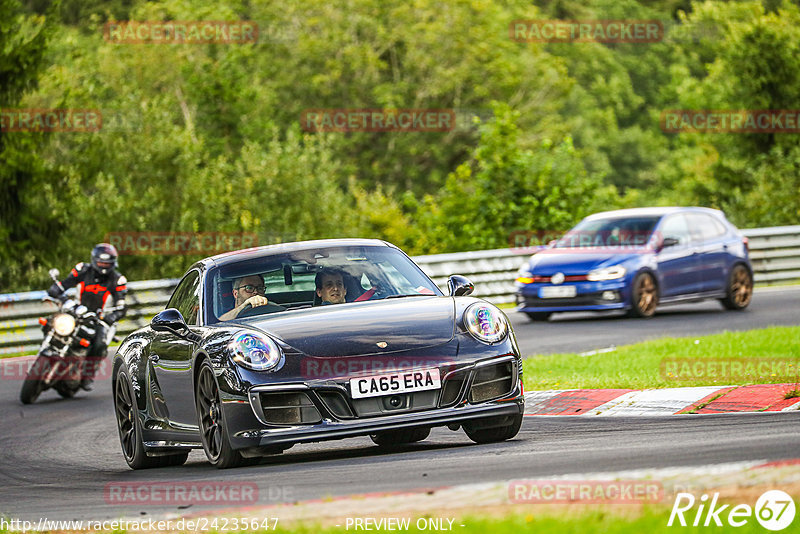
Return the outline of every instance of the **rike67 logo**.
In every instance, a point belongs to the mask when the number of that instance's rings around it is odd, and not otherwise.
[[[757,522],[763,527],[771,531],[780,531],[786,529],[793,521],[796,513],[795,504],[791,496],[781,490],[771,490],[762,494],[755,503],[754,509],[748,504],[739,504],[730,508],[730,504],[718,505],[719,493],[714,493],[713,498],[708,503],[709,495],[703,494],[698,501],[691,493],[678,493],[667,524],[669,526],[715,526],[720,527],[726,523],[732,527],[741,527],[748,523],[754,515]]]

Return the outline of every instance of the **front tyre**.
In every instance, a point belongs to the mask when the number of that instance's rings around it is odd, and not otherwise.
[[[376,434],[370,435],[371,440],[377,445],[381,447],[388,448],[396,447],[424,440],[430,435],[430,428],[416,428],[387,431]]]
[[[484,422],[480,426],[465,424],[464,429],[468,437],[473,441],[479,444],[493,443],[507,440],[516,436],[520,430],[523,418],[522,414],[511,416],[505,416],[498,419],[490,421],[490,427]]]
[[[628,315],[634,317],[648,318],[654,316],[658,302],[658,292],[655,280],[652,274],[645,272],[636,275],[633,281],[632,287],[631,306]]]
[[[232,449],[229,438],[220,399],[219,390],[215,378],[213,369],[208,361],[203,360],[195,388],[195,398],[202,444],[207,457],[211,464],[220,469],[231,468],[254,463],[259,459],[246,459],[237,451]]]
[[[40,395],[46,388],[42,379],[47,376],[51,365],[50,359],[44,356],[39,356],[29,370],[23,383],[20,393],[20,401],[24,404],[31,404],[37,400]]]
[[[729,276],[726,291],[726,297],[721,300],[726,309],[738,311],[745,309],[752,300],[753,288],[753,278],[746,266],[742,264],[737,264],[732,270]]]
[[[20,393],[20,401],[26,405],[31,404],[37,400],[44,388],[41,381],[37,379],[30,379],[26,378],[23,383]]]

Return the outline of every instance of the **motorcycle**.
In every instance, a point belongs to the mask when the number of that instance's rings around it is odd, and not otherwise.
[[[82,374],[92,341],[98,333],[106,336],[106,345],[110,344],[114,337],[116,326],[105,323],[100,317],[100,310],[94,312],[70,298],[60,300],[47,296],[42,300],[52,302],[58,306],[59,310],[49,317],[39,319],[45,336],[34,363],[26,375],[20,394],[20,399],[23,404],[31,404],[47,389],[53,388],[64,398],[72,398],[80,388]],[[59,272],[56,268],[48,271],[54,282],[64,291],[58,279]],[[106,312],[114,311],[119,308],[110,308]]]

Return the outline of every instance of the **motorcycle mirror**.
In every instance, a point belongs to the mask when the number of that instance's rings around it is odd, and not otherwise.
[[[49,275],[53,280],[57,281],[60,273],[58,269],[54,268],[53,268],[48,271]]]

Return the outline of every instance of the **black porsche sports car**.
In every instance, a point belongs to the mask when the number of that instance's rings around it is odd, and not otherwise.
[[[120,439],[125,459],[132,469],[184,464],[190,449],[202,447],[211,463],[222,468],[258,462],[260,456],[282,452],[293,444],[367,435],[379,446],[390,447],[424,440],[435,425],[464,430],[478,444],[512,439],[520,429],[524,405],[520,354],[511,326],[502,311],[482,300],[469,296],[474,286],[463,276],[450,276],[448,297],[397,247],[378,240],[336,239],[266,246],[219,255],[195,263],[180,281],[165,309],[123,341],[113,361],[113,394]]]

